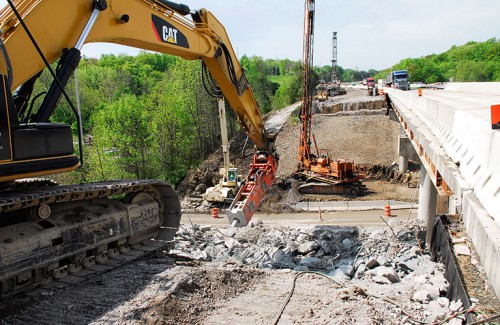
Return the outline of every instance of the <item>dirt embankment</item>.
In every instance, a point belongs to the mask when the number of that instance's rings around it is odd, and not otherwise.
[[[400,125],[390,120],[385,114],[383,98],[367,96],[364,90],[348,90],[347,95],[332,97],[323,103],[314,102],[315,108],[336,105],[343,108],[341,114],[314,114],[312,120],[312,130],[319,149],[326,149],[332,158],[353,160],[356,165],[365,167],[365,189],[357,199],[362,200],[376,200],[393,199],[411,202],[415,196],[415,189],[418,179],[418,172],[413,172],[410,184],[406,174],[398,174],[398,137],[400,133]],[[266,117],[267,121],[279,119],[279,126],[272,122],[273,133],[279,131],[276,140],[276,147],[280,158],[277,176],[278,181],[268,192],[261,207],[261,211],[271,208],[275,202],[289,203],[305,200],[347,200],[352,198],[337,195],[310,197],[305,197],[295,192],[290,176],[297,166],[299,130],[298,112],[301,105],[293,105],[286,109],[288,119],[278,118],[279,112],[275,112]],[[219,170],[223,163],[221,149],[205,160],[200,168],[191,171],[178,188],[178,192],[183,196],[187,194],[202,194],[206,188],[214,185],[220,179]],[[251,141],[247,141],[243,132],[231,140],[230,147],[231,162],[239,168],[241,175],[246,175],[252,160],[253,148]],[[193,205],[188,204],[190,208],[198,208],[199,201]],[[370,112],[363,106],[378,108]]]

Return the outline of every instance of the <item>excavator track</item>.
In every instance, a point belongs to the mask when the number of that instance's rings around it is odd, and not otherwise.
[[[144,243],[151,247],[151,238],[158,239],[152,247],[157,248],[167,244],[173,237],[179,226],[181,213],[179,199],[169,184],[152,180],[136,180],[132,181],[111,181],[99,183],[59,186],[47,183],[34,182],[30,185],[23,184],[20,189],[11,189],[0,193],[0,297],[4,298],[14,294],[26,291],[38,285],[61,279],[68,275],[78,274],[83,270],[92,268],[110,259],[116,259]]]

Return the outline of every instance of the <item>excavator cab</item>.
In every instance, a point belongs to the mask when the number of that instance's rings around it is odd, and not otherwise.
[[[237,179],[237,169],[235,168],[229,168],[227,174],[227,182],[230,183],[235,183]]]
[[[10,181],[24,177],[30,177],[44,175],[49,171],[54,172],[68,171],[76,169],[80,163],[74,152],[71,127],[66,124],[59,124],[46,122],[30,123],[20,121],[17,112],[6,75],[0,74],[0,182]]]

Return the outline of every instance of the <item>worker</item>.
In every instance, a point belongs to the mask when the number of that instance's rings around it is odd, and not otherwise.
[[[406,178],[408,188],[410,187],[411,179],[412,179],[412,175],[410,171],[408,169],[407,171],[407,180]]]

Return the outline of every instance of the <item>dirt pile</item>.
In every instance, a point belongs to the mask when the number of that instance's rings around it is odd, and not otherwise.
[[[143,323],[150,324],[193,324],[200,323],[206,314],[213,309],[214,305],[225,300],[238,295],[252,287],[254,283],[260,280],[264,277],[264,272],[260,271],[250,270],[236,267],[229,269],[197,269],[191,268],[178,273],[173,279],[168,279],[174,283],[167,289],[167,293],[159,295],[156,299],[157,304],[150,307],[150,309],[140,317]],[[170,277],[166,273],[165,277]]]
[[[195,169],[189,171],[184,179],[177,188],[177,193],[182,196],[189,194],[199,195],[205,192],[206,188],[213,186],[218,183],[221,178],[219,171],[219,169],[223,167],[223,160],[222,149],[218,149],[202,162],[201,166]],[[230,160],[232,165],[239,169],[239,173],[243,175],[247,174],[251,163],[254,151],[254,146],[251,140],[247,139],[245,132],[241,131],[229,141],[230,149]]]

